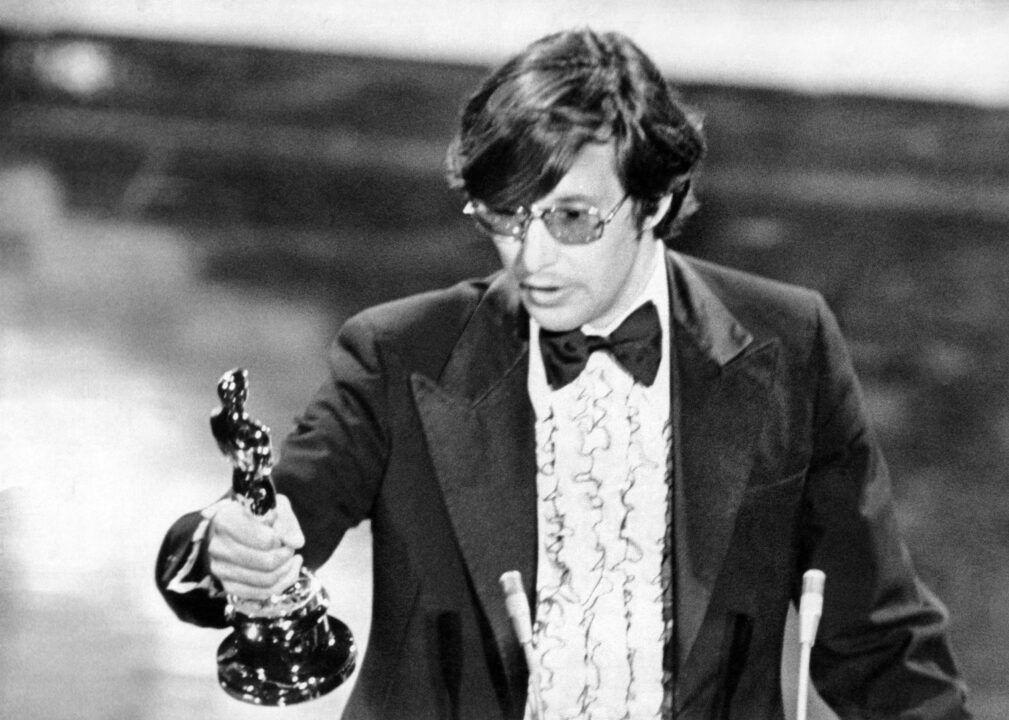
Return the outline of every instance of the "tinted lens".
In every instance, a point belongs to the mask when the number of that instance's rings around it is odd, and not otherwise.
[[[551,210],[543,214],[543,220],[552,236],[560,242],[567,244],[585,244],[597,240],[600,223],[597,214],[587,209],[562,207]]]
[[[480,227],[491,234],[509,236],[521,236],[525,217],[525,213],[511,213],[497,212],[482,204],[473,203],[473,210],[472,215]]]

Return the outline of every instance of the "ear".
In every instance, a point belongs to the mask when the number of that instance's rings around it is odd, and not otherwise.
[[[674,194],[670,193],[661,198],[654,213],[649,215],[644,218],[641,227],[642,231],[651,231],[665,216],[670,209]]]

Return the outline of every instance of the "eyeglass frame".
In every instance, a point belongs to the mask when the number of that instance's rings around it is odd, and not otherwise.
[[[495,238],[506,238],[523,243],[533,220],[541,220],[550,213],[572,207],[571,204],[557,204],[537,210],[520,205],[514,213],[496,213],[516,217],[524,213],[525,217],[516,228],[515,233],[501,233],[480,221],[478,205],[494,212],[491,208],[481,201],[472,199],[467,202],[462,211],[464,215],[470,216],[479,230]],[[599,208],[593,205],[577,209],[595,217],[595,224],[588,239],[580,241],[566,240],[555,236],[548,223],[544,222],[546,228],[551,237],[559,243],[565,245],[588,245],[602,238],[606,227],[615,217],[631,194],[625,193],[611,211],[604,216]]]

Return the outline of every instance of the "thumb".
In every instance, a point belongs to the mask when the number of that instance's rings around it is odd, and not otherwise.
[[[296,550],[302,548],[306,542],[299,523],[294,513],[287,496],[282,494],[277,494],[276,519],[273,524],[273,529],[284,545]]]

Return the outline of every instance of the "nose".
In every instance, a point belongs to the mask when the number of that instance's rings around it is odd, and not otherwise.
[[[556,260],[558,252],[557,242],[548,231],[542,219],[532,219],[527,227],[520,252],[520,261],[525,271],[529,274],[533,274],[539,270],[549,266]]]

